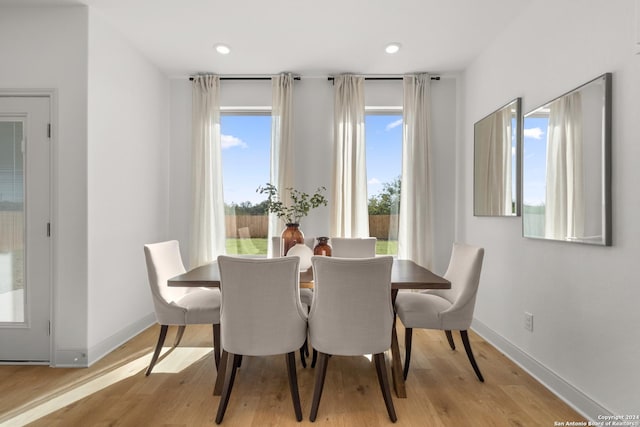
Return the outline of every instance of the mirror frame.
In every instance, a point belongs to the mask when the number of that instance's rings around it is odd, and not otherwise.
[[[602,136],[600,144],[600,150],[602,154],[601,163],[602,175],[600,179],[601,185],[601,214],[602,234],[601,239],[597,240],[570,238],[558,239],[525,234],[525,211],[524,207],[525,185],[525,166],[524,157],[525,153],[524,138],[522,142],[521,159],[522,168],[521,172],[522,176],[521,180],[523,197],[522,202],[522,235],[526,238],[602,246],[612,246],[612,206],[611,177],[612,173],[611,162],[612,128],[612,73],[605,73],[559,96],[532,109],[523,116],[523,134],[525,119],[541,109],[570,94],[577,92],[589,85],[601,80],[603,81],[603,99]]]
[[[521,153],[522,149],[522,128],[523,124],[522,105],[522,97],[517,97],[493,111],[474,123],[474,135],[473,190],[473,215],[477,217],[516,217],[521,216],[522,186],[522,175],[521,173],[522,159]],[[514,116],[516,120],[515,141],[515,156],[513,156],[512,169],[511,173],[515,180],[515,193],[512,200],[515,208],[511,214],[491,214],[479,212],[476,206],[476,202],[479,183],[476,177],[479,146],[484,140],[481,141],[478,135],[478,125],[482,122],[507,108],[515,108]]]

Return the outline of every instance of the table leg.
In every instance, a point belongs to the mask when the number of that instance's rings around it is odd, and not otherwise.
[[[219,365],[217,371],[217,375],[214,387],[213,396],[221,396],[227,366],[228,354],[226,351],[223,351]]]
[[[396,328],[396,317],[394,313],[394,317],[392,330],[391,353],[391,370],[394,389],[398,398],[407,398],[400,353]],[[398,293],[398,289],[392,289],[392,306],[395,307],[395,301]]]

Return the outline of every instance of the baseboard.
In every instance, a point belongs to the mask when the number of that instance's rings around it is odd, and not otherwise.
[[[55,350],[53,361],[50,366],[55,367],[72,367],[81,368],[88,367],[101,359],[115,349],[157,322],[153,312],[148,314],[97,344],[87,350],[83,349],[63,348]]]
[[[579,390],[509,341],[480,321],[473,319],[472,330],[492,345],[507,357],[519,366],[547,388],[558,397],[590,421],[597,421],[604,415],[613,415],[610,411],[603,407]]]

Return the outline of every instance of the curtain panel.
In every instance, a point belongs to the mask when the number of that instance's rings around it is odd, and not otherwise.
[[[508,109],[504,109],[492,114],[489,120],[484,120],[478,124],[478,134],[489,136],[489,145],[486,150],[479,150],[474,153],[477,164],[485,166],[474,170],[474,176],[479,182],[480,187],[487,190],[478,192],[474,196],[475,210],[487,215],[511,215],[513,210],[512,175],[512,112]]]
[[[427,268],[432,268],[433,247],[432,220],[433,216],[431,188],[430,139],[430,77],[427,73],[416,75],[404,75],[403,80],[403,143],[401,187],[398,242],[398,258],[411,260]]]
[[[334,78],[334,151],[333,162],[334,166],[331,195],[332,201],[331,226],[331,237],[369,237],[365,144],[365,116],[364,93],[364,80],[363,76],[341,75]]]
[[[582,149],[582,95],[578,92],[564,96],[550,105],[547,141],[547,154],[545,214],[545,238],[562,239],[584,237],[584,211],[585,211]]]
[[[225,253],[225,218],[222,179],[221,148],[220,138],[219,77],[211,75],[196,76],[192,83],[192,211],[190,253],[190,264],[191,268],[211,262],[219,255]]]
[[[293,93],[294,79],[292,73],[284,73],[272,77],[272,116],[270,170],[270,182],[278,188],[280,199],[287,205],[291,204],[289,194],[285,189],[293,187],[294,173],[293,116]],[[279,236],[284,226],[275,214],[269,213],[269,219],[268,242],[271,242],[272,236]],[[272,245],[268,244],[268,256],[272,257]]]

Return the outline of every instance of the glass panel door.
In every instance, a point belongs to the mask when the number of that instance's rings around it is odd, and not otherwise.
[[[25,323],[24,272],[24,250],[25,246],[24,207],[24,175],[23,136],[23,122],[0,118],[0,323]]]

